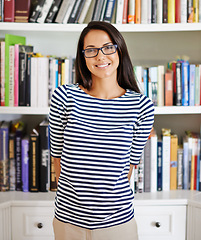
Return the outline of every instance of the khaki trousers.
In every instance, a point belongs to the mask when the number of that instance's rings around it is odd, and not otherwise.
[[[68,223],[64,223],[54,218],[53,223],[54,232],[55,236],[55,240],[138,240],[137,228],[137,224],[136,223],[135,218],[131,219],[129,222],[119,225],[112,227],[93,230],[89,230],[84,228],[78,227],[74,225]]]

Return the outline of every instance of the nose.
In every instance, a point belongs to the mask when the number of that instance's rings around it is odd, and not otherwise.
[[[105,53],[104,55],[101,48],[99,48],[98,51],[98,53],[96,57],[98,58],[102,58],[101,59],[105,57]]]

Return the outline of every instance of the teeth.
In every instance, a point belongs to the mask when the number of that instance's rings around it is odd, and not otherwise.
[[[102,67],[106,67],[110,64],[105,64],[103,65],[97,65],[97,67],[104,68]]]

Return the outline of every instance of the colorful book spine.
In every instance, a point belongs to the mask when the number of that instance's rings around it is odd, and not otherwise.
[[[178,136],[176,135],[171,135],[170,146],[170,190],[176,190],[177,188],[177,158],[178,142]]]
[[[162,144],[163,144],[161,140],[159,140],[157,144],[157,149],[158,147],[157,152],[157,191],[162,191],[163,180],[162,177],[162,167],[163,169],[162,160]]]
[[[196,66],[194,64],[190,64],[190,71],[189,76],[190,74],[189,85],[189,104],[190,106],[194,106],[195,104],[195,76]]]
[[[16,175],[15,158],[15,134],[14,132],[10,132],[9,135],[9,189],[10,191],[14,191],[16,188]]]
[[[14,22],[15,16],[15,0],[4,0],[4,22]]]
[[[189,65],[188,61],[183,61],[181,65],[181,69],[182,83],[182,106],[188,106],[189,104]]]
[[[0,48],[1,52],[0,57],[1,61],[0,62],[0,72],[1,70],[0,78],[0,82],[1,86],[0,91],[1,101],[0,105],[3,106],[5,106],[5,41],[1,41],[0,44]]]
[[[29,141],[28,137],[24,137],[22,140],[21,150],[22,154],[22,160],[21,158],[22,164],[22,191],[24,192],[28,192],[29,190]]]
[[[116,0],[108,0],[106,5],[105,12],[103,19],[103,21],[109,22],[109,24],[112,20],[112,17],[114,12],[115,4]]]

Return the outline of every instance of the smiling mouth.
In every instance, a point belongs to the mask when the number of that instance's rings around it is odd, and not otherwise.
[[[94,65],[99,68],[104,68],[109,66],[111,64],[109,63],[106,64]]]

